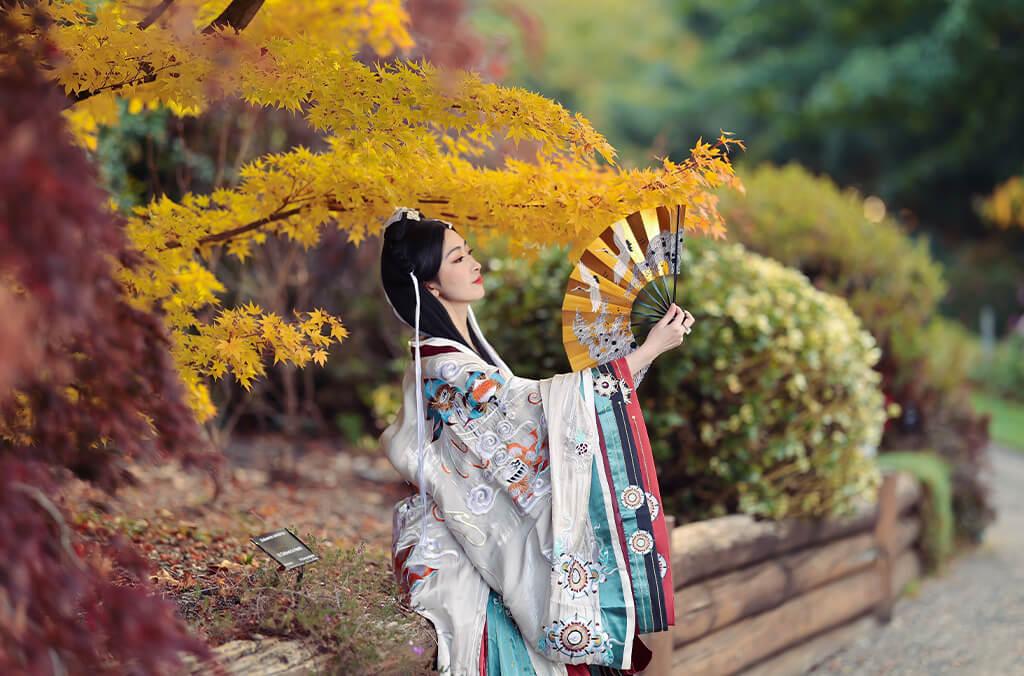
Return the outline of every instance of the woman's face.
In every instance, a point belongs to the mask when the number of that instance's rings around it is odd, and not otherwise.
[[[445,230],[441,264],[436,282],[431,282],[426,286],[441,299],[455,303],[468,303],[481,299],[485,294],[481,272],[481,265],[472,255],[472,251],[466,241],[452,229]]]

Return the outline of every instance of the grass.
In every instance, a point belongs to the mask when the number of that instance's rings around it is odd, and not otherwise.
[[[972,403],[979,412],[991,414],[990,434],[993,440],[1002,445],[1024,452],[1024,404],[1000,398],[983,392],[975,391],[971,396]]]
[[[905,470],[919,479],[927,495],[920,505],[923,524],[922,546],[926,567],[930,570],[939,570],[952,553],[954,540],[954,518],[952,502],[952,488],[949,465],[940,457],[931,452],[911,451],[896,451],[884,453],[878,456],[879,466],[885,470]]]
[[[235,580],[218,594],[197,597],[184,614],[191,627],[218,643],[238,635],[249,636],[257,634],[299,640],[323,657],[319,673],[352,675],[379,674],[427,675],[436,649],[425,621],[403,608],[386,556],[361,546],[351,549],[321,546],[311,533],[302,538],[323,558],[307,568],[300,585],[296,572],[279,572],[274,564],[267,563]]]

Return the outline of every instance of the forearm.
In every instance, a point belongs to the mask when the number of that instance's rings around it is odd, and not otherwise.
[[[631,375],[634,375],[651,364],[656,356],[645,343],[624,358],[629,368]]]

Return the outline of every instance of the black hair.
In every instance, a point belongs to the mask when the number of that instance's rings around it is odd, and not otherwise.
[[[426,289],[426,281],[436,281],[441,266],[445,231],[454,228],[441,220],[408,218],[404,212],[402,218],[385,228],[381,257],[381,279],[385,294],[399,316],[410,326],[415,327],[416,301],[413,282],[408,272],[413,271],[418,281],[420,300],[420,331],[430,336],[452,340],[473,349],[489,364],[496,366],[472,326],[467,327],[474,345],[468,345],[460,332],[456,329],[446,308]]]

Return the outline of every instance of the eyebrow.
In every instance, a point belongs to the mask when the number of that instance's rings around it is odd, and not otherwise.
[[[457,250],[462,248],[462,245],[455,247],[451,249],[445,254],[445,258],[446,258],[453,252]]]

